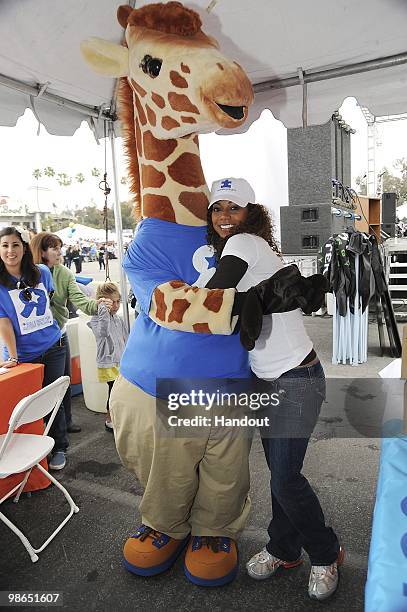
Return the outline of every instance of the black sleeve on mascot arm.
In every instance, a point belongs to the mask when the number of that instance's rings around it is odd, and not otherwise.
[[[215,273],[206,285],[206,288],[215,289],[235,288],[238,284],[246,272],[248,267],[248,263],[239,257],[230,255],[220,258],[219,264]]]
[[[256,341],[260,334],[263,321],[263,315],[272,313],[285,312],[298,308],[297,298],[301,295],[301,291],[303,290],[301,282],[302,278],[297,266],[291,265],[280,270],[270,278],[253,287],[247,292],[247,296],[242,307],[240,322],[240,336],[241,342],[245,348],[249,351],[253,349]]]
[[[213,289],[235,288],[243,277],[247,270],[248,266],[247,262],[236,256],[226,255],[220,259],[219,264],[215,273],[206,285],[206,288]],[[237,292],[235,298],[232,310],[232,316],[240,315],[244,302],[246,298],[247,292]]]

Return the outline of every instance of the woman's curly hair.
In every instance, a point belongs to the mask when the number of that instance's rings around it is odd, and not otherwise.
[[[207,220],[208,224],[207,233],[207,241],[209,245],[213,247],[217,261],[220,259],[222,252],[227,241],[231,236],[244,233],[249,234],[256,235],[264,239],[270,246],[272,250],[281,256],[281,253],[274,237],[274,230],[271,218],[267,209],[262,205],[249,203],[247,206],[248,214],[245,222],[238,225],[228,237],[222,238],[217,234],[213,227],[212,220],[212,206],[208,209]]]

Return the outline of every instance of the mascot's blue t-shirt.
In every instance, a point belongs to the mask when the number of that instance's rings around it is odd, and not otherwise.
[[[0,284],[0,318],[8,317],[13,326],[16,339],[17,355],[20,362],[28,362],[32,359],[39,356],[52,346],[60,337],[61,333],[58,324],[54,319],[50,307],[49,292],[54,289],[50,270],[45,265],[39,265],[41,273],[39,284],[35,288],[31,288],[31,299],[27,300],[24,296],[22,289],[10,289]],[[6,360],[9,355],[5,346],[2,353]]]
[[[195,227],[180,225],[148,217],[140,223],[136,236],[128,249],[123,265],[141,310],[132,329],[121,363],[120,373],[129,381],[151,395],[156,396],[156,379],[163,378],[193,379],[218,378],[241,378],[250,376],[247,351],[241,345],[239,335],[235,333],[229,336],[183,332],[167,329],[156,324],[148,317],[153,291],[158,285],[173,280],[181,280],[190,285],[205,286],[213,274],[216,260],[206,242],[206,227]]]

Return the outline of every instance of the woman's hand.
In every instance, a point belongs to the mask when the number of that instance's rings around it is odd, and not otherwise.
[[[13,360],[14,361],[6,360],[8,361],[0,362],[0,367],[5,368],[12,368],[17,366],[18,364],[17,362]]]

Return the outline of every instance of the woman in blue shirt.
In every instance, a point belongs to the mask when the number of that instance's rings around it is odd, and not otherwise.
[[[52,276],[47,266],[35,266],[29,244],[29,232],[23,228],[7,227],[0,230],[0,337],[4,345],[3,357],[0,366],[8,368],[14,367],[20,362],[40,363],[44,364],[44,387],[64,374],[65,356],[65,347],[61,339],[60,329],[51,312],[50,301],[53,291]],[[61,405],[49,433],[55,441],[50,468],[57,470],[65,468],[65,453],[68,443],[64,411]]]

